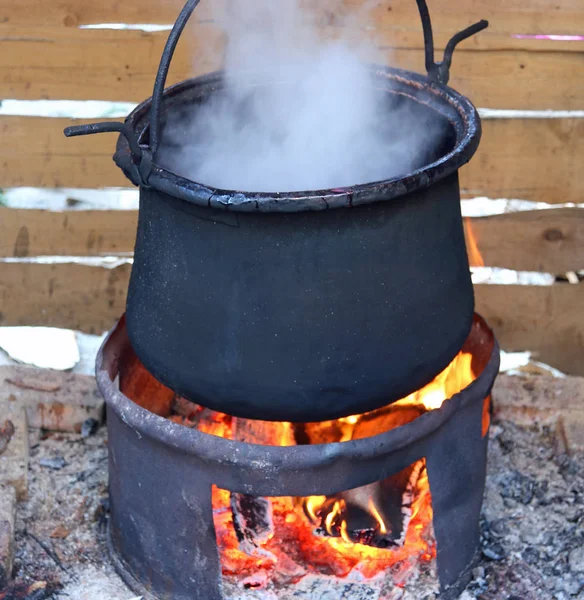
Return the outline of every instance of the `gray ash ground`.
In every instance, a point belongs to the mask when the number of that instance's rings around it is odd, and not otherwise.
[[[474,573],[474,580],[463,596],[463,600],[584,600],[584,455],[566,455],[561,442],[549,428],[522,428],[508,421],[498,421],[491,428],[487,487],[482,522],[482,558]],[[107,515],[107,444],[105,428],[87,439],[77,435],[31,433],[29,499],[18,507],[15,578],[21,584],[47,582],[47,586],[28,597],[35,600],[58,599],[81,600],[129,600],[135,598],[114,573],[105,550],[105,526]],[[400,564],[382,579],[368,582],[334,580],[310,575],[291,588],[275,590],[268,585],[262,589],[246,590],[240,582],[225,582],[228,600],[433,600],[437,598],[435,566]],[[395,579],[404,587],[394,586]]]

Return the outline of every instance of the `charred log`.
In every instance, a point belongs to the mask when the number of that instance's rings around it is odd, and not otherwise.
[[[267,541],[274,532],[274,528],[271,502],[267,499],[241,494],[232,493],[230,497],[230,503],[233,516],[233,523],[235,531],[241,550],[249,554],[254,554],[257,548]]]
[[[242,550],[249,554],[256,554],[261,545],[267,541],[274,532],[272,504],[270,500],[242,494],[232,493],[230,501],[235,531]],[[268,445],[295,445],[292,427],[289,423],[268,422],[234,418],[233,423],[233,439],[249,443]]]

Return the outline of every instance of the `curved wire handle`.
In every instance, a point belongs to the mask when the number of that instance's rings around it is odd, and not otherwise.
[[[181,12],[169,36],[163,52],[155,82],[150,113],[150,150],[154,156],[160,143],[160,117],[163,95],[170,66],[177,45],[186,25],[195,9],[201,0],[188,0]]]
[[[150,133],[149,146],[140,146],[132,128],[127,123],[109,122],[69,127],[65,129],[65,135],[69,137],[106,132],[119,132],[128,140],[135,172],[143,185],[147,185],[151,171],[153,158],[159,148],[161,128],[160,120],[164,91],[171,62],[179,40],[193,12],[201,0],[187,0],[167,40],[161,59],[154,86],[150,114]],[[460,42],[488,27],[488,21],[482,20],[454,35],[447,44],[442,62],[435,62],[433,33],[429,11],[425,0],[416,0],[422,22],[424,36],[425,66],[431,81],[447,84],[454,50]]]

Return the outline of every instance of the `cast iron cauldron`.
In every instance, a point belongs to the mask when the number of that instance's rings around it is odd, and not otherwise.
[[[221,72],[183,82],[164,91],[169,66],[177,41],[199,0],[188,0],[168,40],[152,97],[132,112],[124,124],[106,123],[68,129],[67,136],[118,130],[122,132],[114,159],[133,183],[140,186],[140,210],[135,257],[127,303],[127,329],[134,351],[151,373],[164,384],[196,403],[236,416],[266,420],[309,421],[332,419],[373,410],[419,389],[450,363],[467,339],[473,319],[474,300],[461,216],[457,170],[473,156],[480,140],[480,120],[472,103],[446,85],[453,50],[458,42],[488,25],[478,23],[452,38],[442,63],[434,63],[431,26],[424,0],[417,0],[424,27],[428,76],[390,68],[374,67],[377,87],[387,94],[388,109],[407,102],[416,118],[441,126],[443,134],[415,170],[404,177],[342,189],[275,194],[215,190],[181,177],[164,167],[165,144],[160,135],[176,114],[211,97],[222,85]]]

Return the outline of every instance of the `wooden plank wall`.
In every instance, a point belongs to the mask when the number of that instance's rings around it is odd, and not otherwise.
[[[183,3],[176,0],[104,0],[96,3],[83,0],[0,0],[0,99],[141,101],[149,96],[167,32],[79,28],[102,23],[172,24]],[[533,111],[584,111],[584,40],[584,2],[580,0],[429,0],[437,43],[441,49],[452,34],[482,17],[491,20],[491,28],[460,46],[454,57],[451,85],[466,94],[481,108]],[[38,256],[92,257],[131,254],[137,218],[135,211],[70,210],[59,212],[25,209],[0,208],[0,325],[50,325],[100,332],[110,327],[123,310],[130,265],[124,264],[111,269],[76,263],[41,264],[29,261]],[[554,204],[583,203],[584,118],[577,112],[557,119],[545,114],[485,119],[483,143],[475,159],[460,174],[464,196],[506,197]],[[113,135],[65,140],[61,132],[71,119],[0,115],[0,189],[17,186],[90,188],[128,185],[111,160],[115,139]],[[476,285],[477,308],[490,320],[506,350],[534,350],[540,359],[570,372],[584,375],[584,286],[558,283],[552,286]],[[469,223],[487,266],[557,274],[584,269],[584,210],[562,207],[544,211],[523,212],[471,219]],[[323,0],[306,2],[324,36],[370,36],[376,43],[380,62],[423,71],[422,34],[414,0]],[[202,2],[172,65],[170,83],[220,67],[224,41],[219,25],[227,0]],[[372,15],[360,9],[367,3]]]

